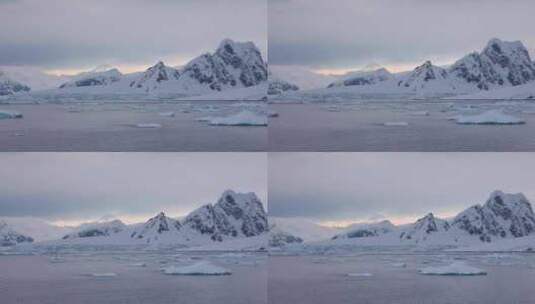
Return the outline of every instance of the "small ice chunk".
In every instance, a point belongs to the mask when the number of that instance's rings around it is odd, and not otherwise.
[[[163,269],[164,274],[171,275],[230,275],[231,271],[227,269],[218,266],[206,261],[198,262],[198,263],[186,266],[170,266]]]
[[[487,274],[484,270],[474,267],[468,265],[461,261],[457,261],[449,265],[443,266],[436,266],[426,267],[419,270],[419,274],[430,275],[458,275],[462,276],[475,275],[485,275]]]
[[[236,114],[224,117],[211,117],[199,118],[198,121],[208,121],[210,125],[219,126],[267,126],[268,122],[266,115],[259,114],[248,110],[244,110]]]
[[[161,124],[155,123],[141,123],[134,125],[138,128],[161,128],[162,126]]]
[[[400,121],[398,122],[386,122],[382,125],[387,126],[408,126],[408,124],[409,123]]]
[[[526,122],[521,119],[504,113],[500,110],[491,110],[475,115],[461,115],[451,118],[459,124],[484,124],[495,125],[504,124],[508,125],[517,124],[523,124]]]
[[[352,277],[369,277],[374,276],[370,273],[369,273],[363,272],[365,273],[348,273],[347,276]]]
[[[0,110],[0,119],[16,119],[23,118],[23,116],[21,113],[14,111]]]
[[[175,117],[175,112],[160,112],[159,115],[165,117]]]

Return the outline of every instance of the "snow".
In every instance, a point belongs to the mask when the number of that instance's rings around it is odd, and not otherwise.
[[[19,112],[14,111],[0,110],[0,119],[12,119],[23,118],[23,115]]]
[[[192,265],[184,266],[168,266],[163,269],[164,274],[171,275],[230,275],[231,271],[222,267],[217,266],[211,263],[206,261],[202,261]]]
[[[484,275],[488,274],[483,270],[475,267],[470,266],[465,263],[461,261],[457,261],[449,265],[443,266],[436,266],[426,267],[419,270],[419,273],[425,275],[454,275],[465,276],[480,275]]]
[[[200,122],[201,121],[208,121],[210,125],[219,126],[267,126],[268,122],[268,117],[265,115],[259,114],[248,110],[244,110],[239,113],[224,117],[209,117],[201,118]]]
[[[491,110],[475,115],[461,115],[451,118],[459,124],[483,124],[496,125],[503,124],[507,125],[518,124],[524,124],[525,121],[517,117],[510,115],[504,113],[503,110]]]

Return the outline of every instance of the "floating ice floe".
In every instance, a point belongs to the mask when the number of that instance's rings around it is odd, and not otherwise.
[[[0,110],[0,119],[16,119],[23,118],[23,116],[21,113],[14,111],[12,111]]]
[[[165,117],[175,117],[175,112],[160,112],[159,115]]]
[[[352,277],[370,277],[374,275],[370,273],[369,273],[348,273],[347,276]]]
[[[230,275],[231,271],[227,269],[214,265],[209,262],[200,262],[195,264],[186,266],[170,266],[163,269],[164,274],[171,275]]]
[[[523,124],[526,122],[521,119],[504,113],[500,110],[491,110],[475,115],[461,115],[450,118],[455,121],[459,124],[485,124],[494,125],[503,124],[507,125],[518,124]]]
[[[423,268],[419,270],[419,274],[430,275],[458,275],[462,276],[477,275],[485,275],[487,274],[484,270],[474,267],[468,265],[463,262],[458,261],[446,266],[435,266]]]
[[[386,122],[382,125],[387,126],[408,126],[408,124],[409,123],[405,122],[399,121],[401,122]]]
[[[161,124],[155,123],[141,123],[134,125],[138,128],[161,128],[162,126]]]
[[[263,115],[251,111],[245,110],[236,114],[224,117],[209,117],[199,118],[198,121],[207,121],[210,125],[219,126],[267,126],[268,122],[267,115]]]

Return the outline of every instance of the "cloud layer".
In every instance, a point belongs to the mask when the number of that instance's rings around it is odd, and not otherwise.
[[[265,0],[226,0],[208,1],[134,0],[130,1],[110,0],[83,1],[77,0],[16,0],[0,1],[0,22],[2,26],[0,33],[0,65],[34,65],[52,69],[84,67],[90,67],[105,63],[120,64],[140,64],[153,63],[160,59],[179,61],[189,59],[201,53],[215,49],[221,40],[228,37],[237,40],[253,40],[263,51],[267,48],[266,33],[267,29],[266,18],[267,5]]]
[[[528,25],[535,10],[535,2],[528,0],[501,1],[497,0],[456,0],[450,1],[428,0],[407,0],[403,1],[381,0],[339,0],[335,2],[324,0],[278,0],[269,2],[268,12],[269,42],[269,62],[278,65],[300,65],[315,68],[343,68],[363,66],[370,63],[378,63],[386,65],[418,64],[430,58],[440,64],[448,63],[471,51],[482,49],[490,38],[496,37],[506,40],[521,40],[531,48],[535,48],[535,40],[532,27]]]
[[[269,197],[270,215],[280,217],[304,217],[319,221],[376,220],[380,218],[416,218],[431,212],[441,215],[453,215],[471,205],[485,202],[491,192],[498,189],[508,192],[522,192],[535,202],[535,189],[532,182],[535,178],[535,155],[518,153],[277,153],[269,155]]]
[[[98,218],[110,215],[142,216],[155,214],[161,210],[175,216],[184,215],[203,204],[216,202],[222,192],[227,189],[245,192],[256,192],[266,205],[267,192],[266,179],[266,155],[262,153],[1,153],[0,158],[0,178],[2,182],[0,186],[0,212],[1,216],[16,217],[32,216],[57,221],[72,221]]]

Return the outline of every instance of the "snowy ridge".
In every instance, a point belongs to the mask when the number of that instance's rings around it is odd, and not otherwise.
[[[116,69],[114,68],[109,70],[103,71],[96,70],[95,72],[86,72],[76,75],[73,80],[62,84],[58,88],[63,89],[73,87],[81,87],[100,86],[109,85],[120,80],[123,75]]]
[[[11,246],[23,243],[30,243],[34,241],[31,237],[23,235],[13,230],[8,224],[3,221],[0,221],[0,246]]]
[[[484,205],[475,205],[465,210],[450,220],[439,219],[430,213],[411,224],[396,226],[387,221],[369,224],[359,224],[349,228],[343,233],[336,235],[329,241],[320,242],[319,244],[343,245],[384,246],[417,245],[427,247],[440,246],[438,247],[450,246],[462,248],[494,248],[489,243],[501,244],[494,247],[502,249],[506,247],[511,248],[521,248],[533,250],[535,244],[527,245],[535,236],[535,217],[531,205],[523,194],[510,194],[499,191],[494,191]]]
[[[226,190],[215,204],[207,204],[195,210],[181,220],[170,218],[162,212],[142,223],[126,225],[119,220],[83,224],[70,233],[57,240],[47,243],[60,244],[103,245],[123,245],[180,246],[185,247],[208,246],[212,243],[229,242],[229,247],[250,248],[258,248],[265,247],[266,237],[268,229],[267,222],[267,217],[262,203],[254,193],[237,193],[231,190]]]
[[[7,76],[4,72],[0,71],[0,96],[8,95],[12,95],[16,93],[23,92],[28,92],[32,89],[30,87],[14,80],[13,80]]]
[[[145,98],[149,96],[160,98],[183,98],[193,96],[209,96],[213,93],[212,99],[218,99],[217,93],[228,91],[236,91],[235,95],[257,95],[257,91],[251,92],[245,91],[240,94],[239,89],[243,89],[266,86],[260,99],[265,98],[268,78],[267,65],[264,61],[258,48],[251,42],[236,42],[230,39],[224,39],[213,53],[208,53],[198,56],[182,67],[175,68],[166,65],[161,60],[144,71],[128,74],[121,74],[117,69],[106,66],[74,76],[72,80],[64,83],[57,89],[42,90],[19,98],[43,98],[47,99],[64,98],[90,99],[97,97],[117,98],[121,96],[132,98]],[[16,87],[19,91],[24,89],[21,87]]]
[[[284,100],[320,100],[358,98],[434,98],[438,97],[475,98],[492,98],[494,91],[501,96],[498,98],[533,98],[535,78],[535,66],[525,46],[519,41],[509,42],[494,38],[490,40],[481,52],[473,52],[460,59],[448,67],[441,67],[433,65],[429,60],[411,71],[392,74],[383,68],[370,71],[362,71],[351,73],[340,79],[331,83],[327,88],[296,92],[289,92],[276,99]]]
[[[126,228],[125,224],[119,220],[112,220],[114,221],[104,222],[88,223],[80,225],[75,231],[71,233],[64,236],[63,237],[64,240],[76,238],[82,238],[104,236],[110,236],[114,234],[118,233],[122,231]]]
[[[338,80],[328,85],[328,88],[338,87],[345,86],[351,86],[370,85],[375,84],[391,79],[393,75],[385,68],[380,68],[375,70],[369,71],[360,71],[349,73],[345,76]]]

